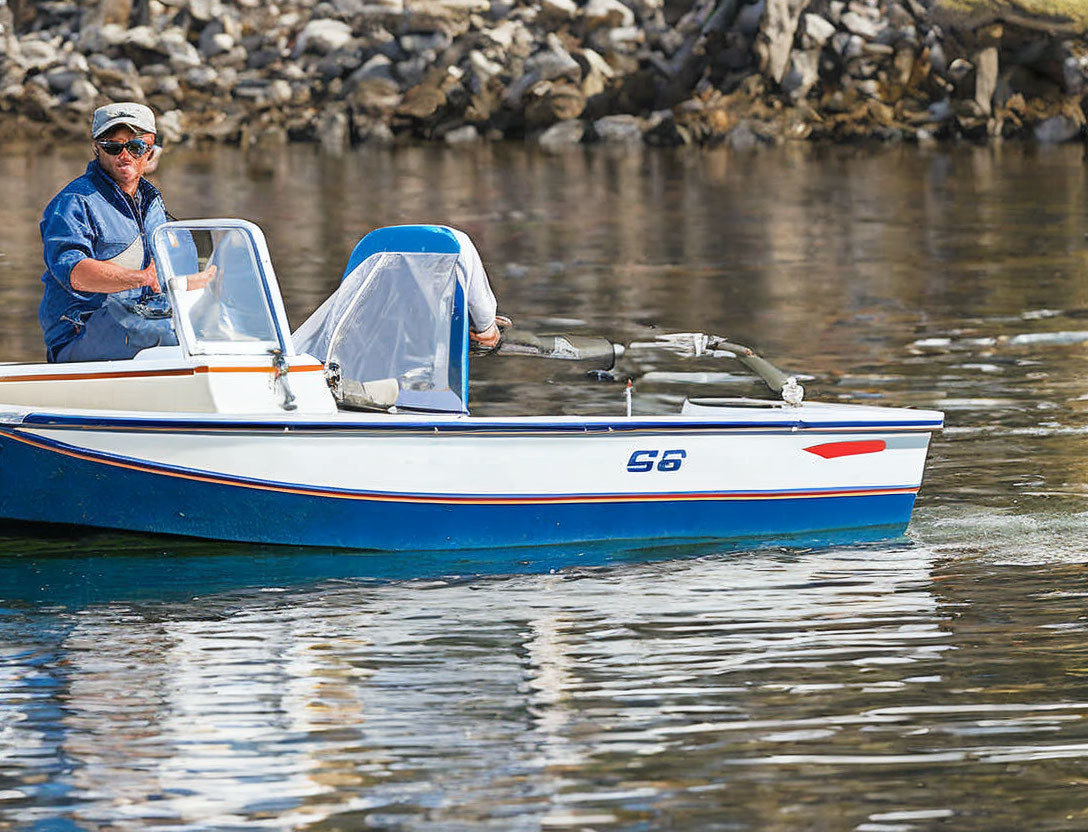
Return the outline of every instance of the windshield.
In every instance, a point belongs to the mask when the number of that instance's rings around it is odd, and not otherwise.
[[[369,256],[345,278],[338,289],[293,335],[296,347],[329,364],[338,364],[343,378],[362,383],[395,378],[400,390],[397,405],[430,410],[463,410],[460,354],[451,355],[451,343],[461,344],[454,336],[464,317],[457,309],[464,303],[455,275],[458,254],[381,252]]]
[[[262,264],[261,250],[248,227],[186,225],[170,223],[156,231],[153,244],[160,281],[168,287],[173,302],[176,328],[181,333],[190,354],[239,354],[263,353],[281,346]]]

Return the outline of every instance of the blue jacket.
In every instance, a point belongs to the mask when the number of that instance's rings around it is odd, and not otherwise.
[[[57,352],[81,333],[84,321],[105,302],[107,293],[83,294],[72,288],[70,277],[73,267],[84,259],[114,261],[127,268],[143,269],[152,261],[149,240],[152,232],[168,218],[160,191],[144,178],[139,182],[138,210],[115,182],[96,161],[91,161],[84,175],[70,183],[55,196],[45,209],[40,226],[46,270],[42,277],[44,291],[39,310],[39,319],[45,339],[48,360],[55,360]],[[142,289],[131,289],[125,293],[139,297]]]

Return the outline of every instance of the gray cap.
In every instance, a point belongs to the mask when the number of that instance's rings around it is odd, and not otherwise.
[[[97,138],[104,133],[119,125],[126,125],[141,133],[149,133],[156,134],[155,118],[153,113],[147,106],[133,102],[119,102],[100,107],[94,111],[92,122],[92,138]]]

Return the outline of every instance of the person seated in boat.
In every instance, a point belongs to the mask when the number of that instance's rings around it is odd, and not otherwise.
[[[153,346],[178,344],[171,324],[169,303],[161,293],[148,241],[152,232],[169,218],[161,192],[143,176],[157,165],[156,126],[154,113],[147,107],[131,101],[102,106],[93,112],[91,130],[93,157],[84,174],[66,185],[46,206],[40,226],[45,264],[43,297],[38,311],[50,362],[92,361],[131,358],[140,350]],[[194,289],[214,275],[203,274],[189,279]]]
[[[491,350],[497,347],[501,339],[499,324],[504,321],[509,324],[507,319],[496,316],[497,302],[478,251],[468,235],[461,231],[455,229],[451,230],[461,246],[461,256],[458,262],[458,277],[465,292],[470,322],[469,339],[484,350]]]

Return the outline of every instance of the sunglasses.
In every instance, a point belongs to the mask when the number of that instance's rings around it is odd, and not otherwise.
[[[122,150],[128,150],[129,154],[134,158],[139,158],[149,151],[153,145],[146,142],[140,139],[135,139],[125,142],[106,140],[99,140],[97,143],[107,155],[116,156],[120,154]]]

